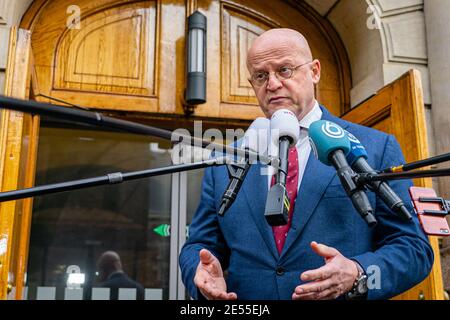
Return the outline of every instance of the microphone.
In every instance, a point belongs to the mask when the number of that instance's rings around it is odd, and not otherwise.
[[[228,209],[229,209],[235,200],[252,162],[249,157],[243,157],[238,163],[227,165],[230,177],[230,181],[222,197],[222,201],[218,212],[219,216],[223,216]],[[270,128],[270,121],[266,118],[258,117],[260,118],[255,119],[246,132],[240,149],[249,150],[256,152],[260,151],[262,154],[267,148],[268,136]]]
[[[274,226],[286,225],[288,222],[288,218],[290,206],[290,202],[286,188],[286,182],[288,167],[288,162],[289,148],[296,145],[299,138],[300,130],[299,122],[294,113],[286,109],[280,109],[273,114],[270,121],[271,135],[272,144],[278,145],[279,157],[279,167],[276,174],[276,182],[269,190],[266,202],[265,211],[265,218],[269,225]]]
[[[325,165],[332,166],[337,170],[337,174],[347,194],[350,198],[355,208],[370,227],[374,227],[377,223],[373,214],[373,210],[365,192],[359,189],[353,180],[355,173],[350,167],[345,156],[349,153],[351,145],[346,133],[340,126],[332,122],[324,120],[320,120],[312,123],[309,129],[309,140],[313,151],[316,157]]]
[[[376,193],[390,209],[398,215],[406,220],[411,220],[412,216],[400,198],[390,187],[386,182],[378,181],[372,181],[367,183],[370,189]],[[366,160],[368,157],[366,150],[359,140],[352,134],[346,131],[350,144],[350,151],[347,156],[347,160],[353,170],[358,173],[377,173],[369,164]]]

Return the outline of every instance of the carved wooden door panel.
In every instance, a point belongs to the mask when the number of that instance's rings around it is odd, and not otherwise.
[[[324,28],[306,7],[293,7],[285,1],[249,1],[241,0],[231,1],[197,0],[198,9],[207,16],[208,22],[207,39],[208,43],[207,72],[208,83],[207,96],[207,104],[197,106],[195,115],[224,118],[238,118],[250,120],[262,115],[250,84],[247,80],[249,76],[246,65],[246,56],[252,42],[261,33],[271,28],[286,27],[298,30],[307,37],[314,57],[320,60],[322,64],[322,78],[316,89],[317,99],[336,115],[340,115],[349,108],[349,92],[350,80],[348,64],[343,49],[332,37],[333,32],[327,32]]]
[[[36,80],[39,93],[79,105],[101,109],[155,113],[182,113],[182,99],[184,88],[184,43],[186,8],[183,0],[135,1],[120,0],[74,1],[58,0],[54,1],[40,0],[34,2],[22,20],[21,26],[32,31],[32,47],[35,54],[37,76]],[[43,96],[36,98],[40,101],[49,101]]]
[[[262,114],[247,79],[246,52],[254,38],[271,27],[288,27],[297,29],[306,35],[311,45],[314,57],[320,59],[323,69],[322,80],[316,89],[317,97],[334,114],[339,115],[349,108],[350,72],[344,48],[333,30],[302,2],[275,1],[163,0],[131,1],[123,0],[81,0],[77,1],[57,0],[35,0],[23,19],[20,27],[31,30],[32,44],[36,60],[37,84],[40,93],[79,105],[102,109],[159,114],[183,114],[186,55],[185,45],[187,16],[196,9],[207,16],[207,103],[197,106],[193,116],[250,120]],[[47,101],[42,95],[38,100]]]

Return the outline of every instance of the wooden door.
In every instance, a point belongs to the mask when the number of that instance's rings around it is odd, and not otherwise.
[[[34,182],[39,122],[39,117],[5,109],[1,109],[0,146],[0,192],[24,188],[32,186]],[[29,231],[31,220],[32,198],[21,200],[4,202],[0,203],[0,300],[5,299],[8,294],[21,296],[21,292],[26,268],[28,251]],[[32,58],[30,42],[31,37],[30,32],[16,28],[12,28],[9,47],[8,63],[6,73],[5,95],[23,99],[29,98],[32,68]],[[11,293],[13,286],[17,290]]]
[[[428,158],[429,154],[427,139],[427,132],[420,74],[417,70],[411,70],[396,81],[382,88],[377,94],[344,115],[343,119],[377,129],[394,135],[400,144],[407,162]],[[424,299],[428,300],[443,299],[443,288],[438,237],[429,237],[434,252],[435,260],[431,273],[423,282],[394,299],[409,300]],[[432,187],[432,178],[414,179],[415,186]]]
[[[184,68],[183,58],[185,25],[185,0],[151,0],[143,1],[115,0],[79,0],[75,1],[61,0],[36,0],[32,4],[22,20],[21,27],[30,30],[37,74],[36,80],[40,93],[72,103],[93,108],[125,111],[182,113],[183,74]],[[49,101],[44,97],[37,97],[37,101]]]
[[[322,67],[322,78],[316,89],[316,96],[323,104],[329,106],[331,112],[339,116],[350,107],[349,98],[350,82],[350,70],[344,48],[331,29],[327,29],[320,17],[314,16],[300,0],[295,5],[286,1],[264,1],[242,0],[227,1],[205,0],[197,0],[198,9],[205,14],[208,20],[207,40],[208,44],[207,59],[207,103],[196,107],[195,115],[222,118],[238,118],[251,120],[263,115],[259,107],[251,86],[247,80],[249,76],[246,65],[247,52],[255,38],[268,29],[282,27],[295,29],[305,35],[310,45],[313,56],[321,61]]]
[[[35,0],[21,21],[21,28],[31,30],[32,46],[36,63],[36,82],[41,94],[83,106],[116,111],[139,112],[145,115],[184,115],[184,102],[186,55],[185,45],[187,16],[197,9],[207,16],[207,103],[197,106],[192,116],[209,118],[251,120],[262,115],[250,85],[246,68],[246,53],[253,39],[267,29],[275,27],[288,27],[296,29],[305,34],[309,41],[315,58],[320,59],[323,69],[322,79],[316,90],[318,98],[336,115],[340,115],[349,108],[350,70],[344,47],[330,24],[302,2],[281,0],[265,1],[241,0],[142,0],[138,1],[122,0]],[[36,100],[48,102],[47,98],[40,96]],[[79,20],[71,19],[78,14]]]

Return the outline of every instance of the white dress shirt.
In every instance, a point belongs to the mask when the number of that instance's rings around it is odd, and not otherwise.
[[[299,122],[300,128],[300,132],[299,139],[296,145],[297,150],[298,154],[298,162],[299,167],[298,176],[298,189],[301,183],[304,173],[309,156],[311,151],[311,147],[309,143],[308,137],[308,133],[309,127],[312,123],[321,119],[322,115],[322,111],[320,108],[319,103],[315,100],[315,104],[312,110],[302,118]],[[275,169],[271,166],[267,167],[268,184],[268,188],[270,189],[273,173],[274,175]],[[278,150],[278,146],[271,145],[269,149],[269,154],[273,156],[277,156]]]

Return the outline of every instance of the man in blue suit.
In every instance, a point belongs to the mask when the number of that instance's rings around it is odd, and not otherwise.
[[[223,193],[227,186],[229,179],[226,167],[205,169],[200,204],[191,224],[189,237],[180,254],[179,260],[184,283],[193,299],[331,299],[342,298],[387,299],[405,291],[421,281],[429,274],[433,263],[433,252],[415,214],[412,221],[404,221],[396,215],[372,193],[367,193],[379,224],[371,230],[357,213],[342,187],[334,169],[324,165],[314,158],[306,138],[309,126],[314,121],[322,119],[334,122],[356,136],[367,149],[370,165],[377,169],[405,163],[400,148],[394,137],[372,129],[344,121],[332,115],[315,100],[314,87],[320,80],[321,62],[313,59],[308,43],[300,33],[289,29],[271,29],[257,38],[248,52],[247,65],[251,76],[250,81],[263,112],[269,119],[276,110],[289,109],[299,118],[300,138],[295,148],[298,155],[298,186],[289,228],[281,245],[275,241],[274,231],[267,223],[264,217],[265,203],[270,179],[261,173],[262,164],[252,165],[234,203],[223,217],[217,215]],[[393,190],[400,196],[411,212],[408,190],[412,182],[403,180],[389,183]]]

